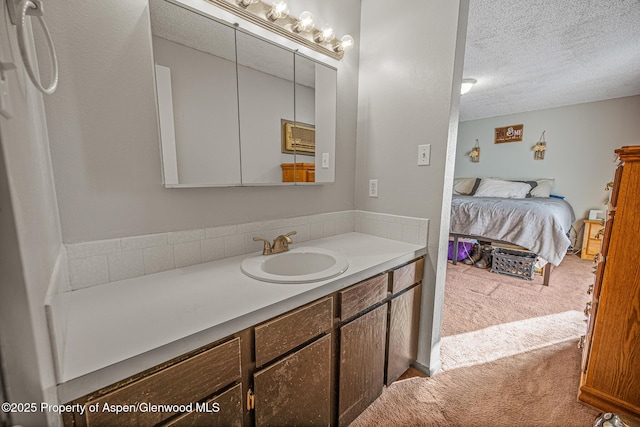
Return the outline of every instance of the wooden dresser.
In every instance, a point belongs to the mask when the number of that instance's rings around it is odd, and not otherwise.
[[[587,334],[582,342],[584,346],[581,379],[578,395],[579,400],[604,411],[630,414],[640,418],[640,182],[640,146],[626,146],[615,151],[620,160],[615,176],[614,185],[611,196],[609,216],[606,222],[600,254],[595,259],[595,283],[589,290],[593,298],[584,312],[589,316]]]

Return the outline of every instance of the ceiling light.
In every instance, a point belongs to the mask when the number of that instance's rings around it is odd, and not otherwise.
[[[461,89],[461,95],[463,95],[470,91],[474,84],[478,82],[474,79],[464,79],[462,80]]]
[[[274,21],[278,19],[284,18],[288,16],[289,12],[288,7],[285,1],[279,1],[281,2],[274,3],[270,11],[266,15],[269,20]]]
[[[305,11],[300,14],[299,18],[292,28],[293,31],[297,33],[301,32],[305,32],[311,30],[313,26],[314,17],[312,13],[307,11]]]

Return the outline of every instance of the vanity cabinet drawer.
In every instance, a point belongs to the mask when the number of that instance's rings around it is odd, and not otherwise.
[[[201,410],[196,410],[178,417],[163,425],[163,427],[184,427],[207,426],[218,426],[241,427],[243,423],[242,392],[242,384],[237,385],[226,391],[202,403]]]
[[[340,317],[343,321],[382,301],[387,297],[388,283],[388,274],[384,274],[367,280],[358,284],[354,285],[343,291],[339,292],[340,298]]]
[[[421,281],[422,280],[424,265],[424,257],[417,260],[398,269],[391,272],[392,276],[392,294],[395,294]]]
[[[321,334],[333,328],[333,297],[327,297],[296,310],[273,319],[255,328],[255,347],[256,365],[261,366]]]
[[[135,405],[139,403],[158,405],[184,405],[197,402],[212,394],[217,390],[241,379],[240,362],[240,337],[226,342],[122,387],[99,398],[87,401],[84,405],[98,404],[100,410],[96,412],[85,411],[86,424],[92,426],[108,426],[123,425],[152,426],[174,415],[177,412],[166,412],[135,410],[125,413],[118,413],[101,410],[106,405]]]

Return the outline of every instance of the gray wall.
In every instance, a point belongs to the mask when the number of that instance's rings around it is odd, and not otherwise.
[[[459,136],[455,167],[455,177],[498,177],[523,179],[555,178],[556,182],[552,193],[564,196],[574,209],[578,221],[588,216],[588,209],[600,209],[608,194],[604,189],[606,183],[612,180],[615,167],[613,150],[622,146],[640,144],[640,96],[628,97],[477,120],[459,123]],[[494,128],[524,123],[523,142],[494,144]],[[534,160],[532,148],[539,139],[544,130],[547,148],[544,160]],[[480,162],[474,164],[467,155],[478,138],[480,143]]]
[[[443,209],[448,212],[450,203],[447,195],[443,194],[448,154],[455,151],[456,127],[450,128],[450,119],[457,123],[457,109],[459,98],[459,89],[466,31],[467,1],[405,1],[389,15],[389,2],[378,0],[368,0],[362,4],[361,54],[358,112],[358,132],[356,188],[356,208],[362,210],[385,213],[429,218],[428,255],[424,285],[419,362],[432,371],[439,365],[438,346],[446,263],[446,258],[439,259],[445,241],[440,240],[448,235],[448,224],[441,224]],[[431,144],[431,166],[417,166],[418,144]],[[378,179],[378,198],[368,198],[368,179]],[[462,32],[457,34],[459,20]]]
[[[355,150],[358,72],[358,49],[348,52],[338,66],[336,184],[306,187],[166,189],[161,186],[161,169],[152,72],[152,53],[146,0],[112,0],[100,2],[58,2],[47,11],[47,22],[56,43],[61,77],[58,91],[46,100],[46,106],[55,180],[64,242],[69,243],[116,237],[273,219],[354,208]],[[319,22],[331,22],[337,34],[351,34],[359,43],[360,1],[314,0],[305,2],[305,7],[314,12]]]
[[[179,184],[240,183],[240,150],[238,117],[237,86],[231,83],[236,81],[236,63],[159,37],[153,36],[153,47],[155,63],[169,68],[171,77],[168,91],[172,96],[174,133]],[[167,134],[165,143],[172,137]]]
[[[11,120],[0,115],[0,349],[8,402],[56,402],[54,370],[44,309],[45,299],[55,266],[61,252],[62,243],[53,180],[42,98],[28,79],[18,53],[15,28],[11,25],[3,6],[0,22],[0,61],[16,62],[17,70],[6,73],[13,112]],[[13,423],[28,426],[43,426],[50,415],[52,426],[59,419],[44,412],[30,413],[11,413]]]

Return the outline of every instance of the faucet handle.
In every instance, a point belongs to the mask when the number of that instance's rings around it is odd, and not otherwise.
[[[285,248],[289,243],[292,243],[292,239],[289,237],[298,233],[296,231],[292,231],[286,234],[282,235],[281,235],[276,238],[276,240],[280,240],[281,239],[283,240],[283,244],[285,244]],[[275,240],[274,242],[274,247],[275,245]]]
[[[269,241],[263,238],[257,237],[253,237],[253,240],[256,241],[262,241],[264,242],[263,251],[263,255],[271,255],[272,251],[272,249],[271,245]]]

